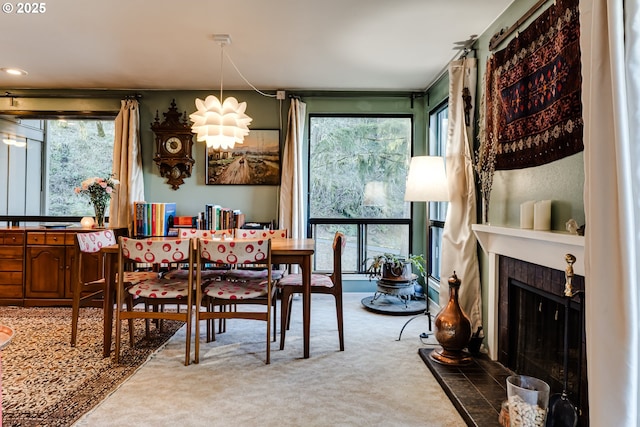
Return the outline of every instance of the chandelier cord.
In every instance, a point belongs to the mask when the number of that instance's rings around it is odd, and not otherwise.
[[[278,95],[274,94],[271,94],[265,93],[256,88],[255,86],[250,83],[240,71],[233,61],[232,59],[223,49],[222,53],[226,56],[228,60],[229,60],[236,71],[245,82],[250,86],[258,93],[264,96],[269,97],[275,97]]]
[[[224,55],[224,51],[225,43],[221,43],[221,49],[220,58],[221,56],[220,65],[220,102],[222,102],[223,98],[223,69]]]

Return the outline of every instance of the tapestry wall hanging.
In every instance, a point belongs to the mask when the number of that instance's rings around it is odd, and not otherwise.
[[[524,168],[542,165],[579,152],[583,150],[583,126],[581,96],[581,72],[579,38],[579,13],[577,0],[557,0],[555,5],[550,6],[536,20],[509,43],[506,48],[496,53],[488,59],[485,81],[485,116],[482,124],[479,169],[486,170],[503,170]]]

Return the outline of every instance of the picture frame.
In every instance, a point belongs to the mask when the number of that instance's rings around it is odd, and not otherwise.
[[[234,148],[225,150],[206,147],[206,185],[280,185],[280,130],[256,130],[252,129],[241,144],[236,144]]]

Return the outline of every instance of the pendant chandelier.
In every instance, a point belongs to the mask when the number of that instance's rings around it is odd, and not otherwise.
[[[242,144],[245,136],[249,134],[248,126],[253,119],[245,114],[246,102],[239,103],[235,97],[229,97],[223,101],[223,75],[224,47],[232,42],[229,35],[214,35],[214,40],[220,44],[221,48],[220,93],[220,99],[213,95],[208,95],[204,101],[198,98],[194,101],[198,110],[189,116],[193,123],[191,131],[197,135],[197,141],[204,141],[209,148],[226,150],[231,149],[237,144]]]

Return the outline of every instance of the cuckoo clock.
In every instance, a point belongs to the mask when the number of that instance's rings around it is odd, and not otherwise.
[[[155,135],[155,146],[156,150],[154,160],[159,167],[160,175],[167,179],[167,183],[176,191],[185,179],[191,176],[194,160],[192,157],[192,148],[193,144],[191,128],[187,120],[186,110],[182,115],[177,111],[175,100],[172,100],[169,110],[163,114],[164,120],[160,122],[158,111],[156,114],[155,121],[152,123],[151,128]]]

